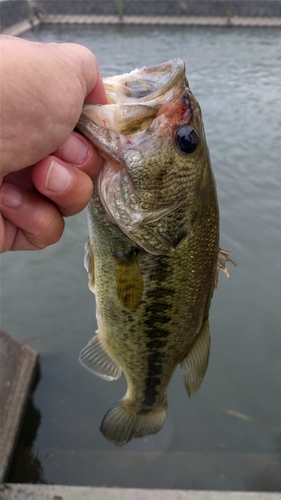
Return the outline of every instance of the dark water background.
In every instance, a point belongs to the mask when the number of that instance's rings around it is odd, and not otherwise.
[[[40,353],[41,377],[35,391],[28,419],[29,436],[23,438],[9,480],[71,484],[164,488],[281,490],[281,178],[281,29],[249,29],[177,27],[45,26],[24,35],[27,39],[45,41],[69,41],[84,44],[97,55],[103,76],[129,71],[137,67],[153,65],[178,56],[186,62],[187,74],[192,90],[201,104],[218,192],[221,217],[221,247],[232,250],[238,268],[230,268],[231,281],[222,274],[213,300],[210,318],[212,343],[209,367],[199,394],[191,400],[187,397],[178,370],[168,391],[169,413],[165,426],[157,435],[134,441],[120,449],[107,442],[98,430],[105,412],[126,392],[125,379],[108,383],[84,370],[77,361],[79,351],[93,335],[96,328],[94,297],[88,289],[86,272],[83,267],[84,246],[87,236],[86,212],[67,220],[64,236],[58,244],[38,253],[10,253],[2,256],[2,327],[18,338],[27,340]]]

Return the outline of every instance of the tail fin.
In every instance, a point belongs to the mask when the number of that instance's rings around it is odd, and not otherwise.
[[[109,410],[106,414],[101,424],[100,430],[107,439],[117,445],[121,446],[129,442],[131,439],[156,433],[161,429],[165,422],[167,414],[167,404],[160,408],[155,409],[145,413],[136,413],[133,408],[129,408],[125,399],[116,404],[111,410]]]

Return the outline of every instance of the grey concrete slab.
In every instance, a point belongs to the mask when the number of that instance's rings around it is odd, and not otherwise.
[[[242,17],[234,16],[230,18],[221,16],[178,16],[147,16],[143,15],[131,16],[125,15],[122,19],[122,25],[167,25],[220,26],[232,25],[235,26],[257,26],[264,27],[266,26],[277,27],[281,26],[281,17]],[[81,12],[81,15],[61,14],[48,14],[41,18],[41,22],[49,24],[120,24],[120,21],[117,15],[83,15]]]
[[[19,430],[24,412],[35,370],[37,358],[36,352],[25,343],[17,340],[2,330],[0,330],[0,481],[2,481],[8,468]]]
[[[131,25],[180,25],[191,26],[223,26],[264,27],[281,27],[281,17],[239,17],[235,16],[230,19],[226,17],[197,17],[193,16],[187,17],[180,17],[156,16],[152,17],[144,16],[127,16],[123,18],[122,24]],[[65,24],[106,25],[110,24],[119,25],[120,23],[118,16],[76,15],[57,15],[49,14],[40,19],[33,18],[32,25],[28,19],[3,30],[2,34],[13,36],[19,36],[32,28],[37,26],[41,23],[50,24]]]
[[[220,491],[198,491],[190,490],[186,491],[180,490],[159,490],[110,488],[76,487],[53,485],[39,485],[8,484],[0,486],[0,500],[281,500],[281,493],[275,493],[236,492]]]
[[[2,33],[3,35],[14,36],[19,36],[28,31],[33,27],[39,26],[40,22],[40,21],[36,19],[35,18],[31,25],[30,20],[25,20],[9,27],[3,30]]]

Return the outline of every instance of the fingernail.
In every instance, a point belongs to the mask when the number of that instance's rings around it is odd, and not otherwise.
[[[21,205],[22,201],[22,195],[20,191],[16,188],[10,185],[4,184],[3,185],[1,189],[1,204],[2,204],[8,207],[15,208]]]
[[[65,143],[60,149],[60,158],[74,165],[81,165],[89,154],[89,150],[86,144],[81,140],[80,140],[78,136],[74,134],[71,134]]]
[[[46,189],[59,193],[63,192],[69,185],[71,180],[71,177],[69,172],[66,168],[56,161],[52,160],[47,174],[45,186]]]

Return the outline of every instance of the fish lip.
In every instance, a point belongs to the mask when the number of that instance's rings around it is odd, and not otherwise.
[[[111,162],[118,171],[126,166],[126,162],[117,144],[120,137],[128,137],[130,131],[126,131],[127,115],[132,107],[135,117],[137,126],[143,119],[143,106],[149,108],[152,122],[159,112],[162,106],[167,104],[181,95],[182,97],[184,87],[188,84],[185,74],[185,63],[180,59],[173,59],[164,63],[152,67],[137,69],[124,75],[119,75],[103,79],[109,100],[109,104],[102,105],[84,105],[82,113],[76,127],[85,136],[95,145],[103,158],[107,161]],[[125,92],[131,89],[127,86],[129,82],[134,82],[141,87],[143,83],[152,85],[152,91],[142,97],[131,97]]]
[[[175,58],[164,63],[150,67],[145,67],[131,71],[130,73],[104,78],[103,80],[110,104],[116,104],[120,102],[128,104],[145,103],[157,99],[165,94],[174,87],[176,83],[184,77],[186,80],[185,71],[185,64],[181,59]],[[139,82],[140,87],[139,92],[141,92],[141,84],[148,87],[152,91],[148,91],[146,95],[140,96],[134,95],[134,90],[129,84],[135,81]],[[139,91],[135,91],[136,95]]]

